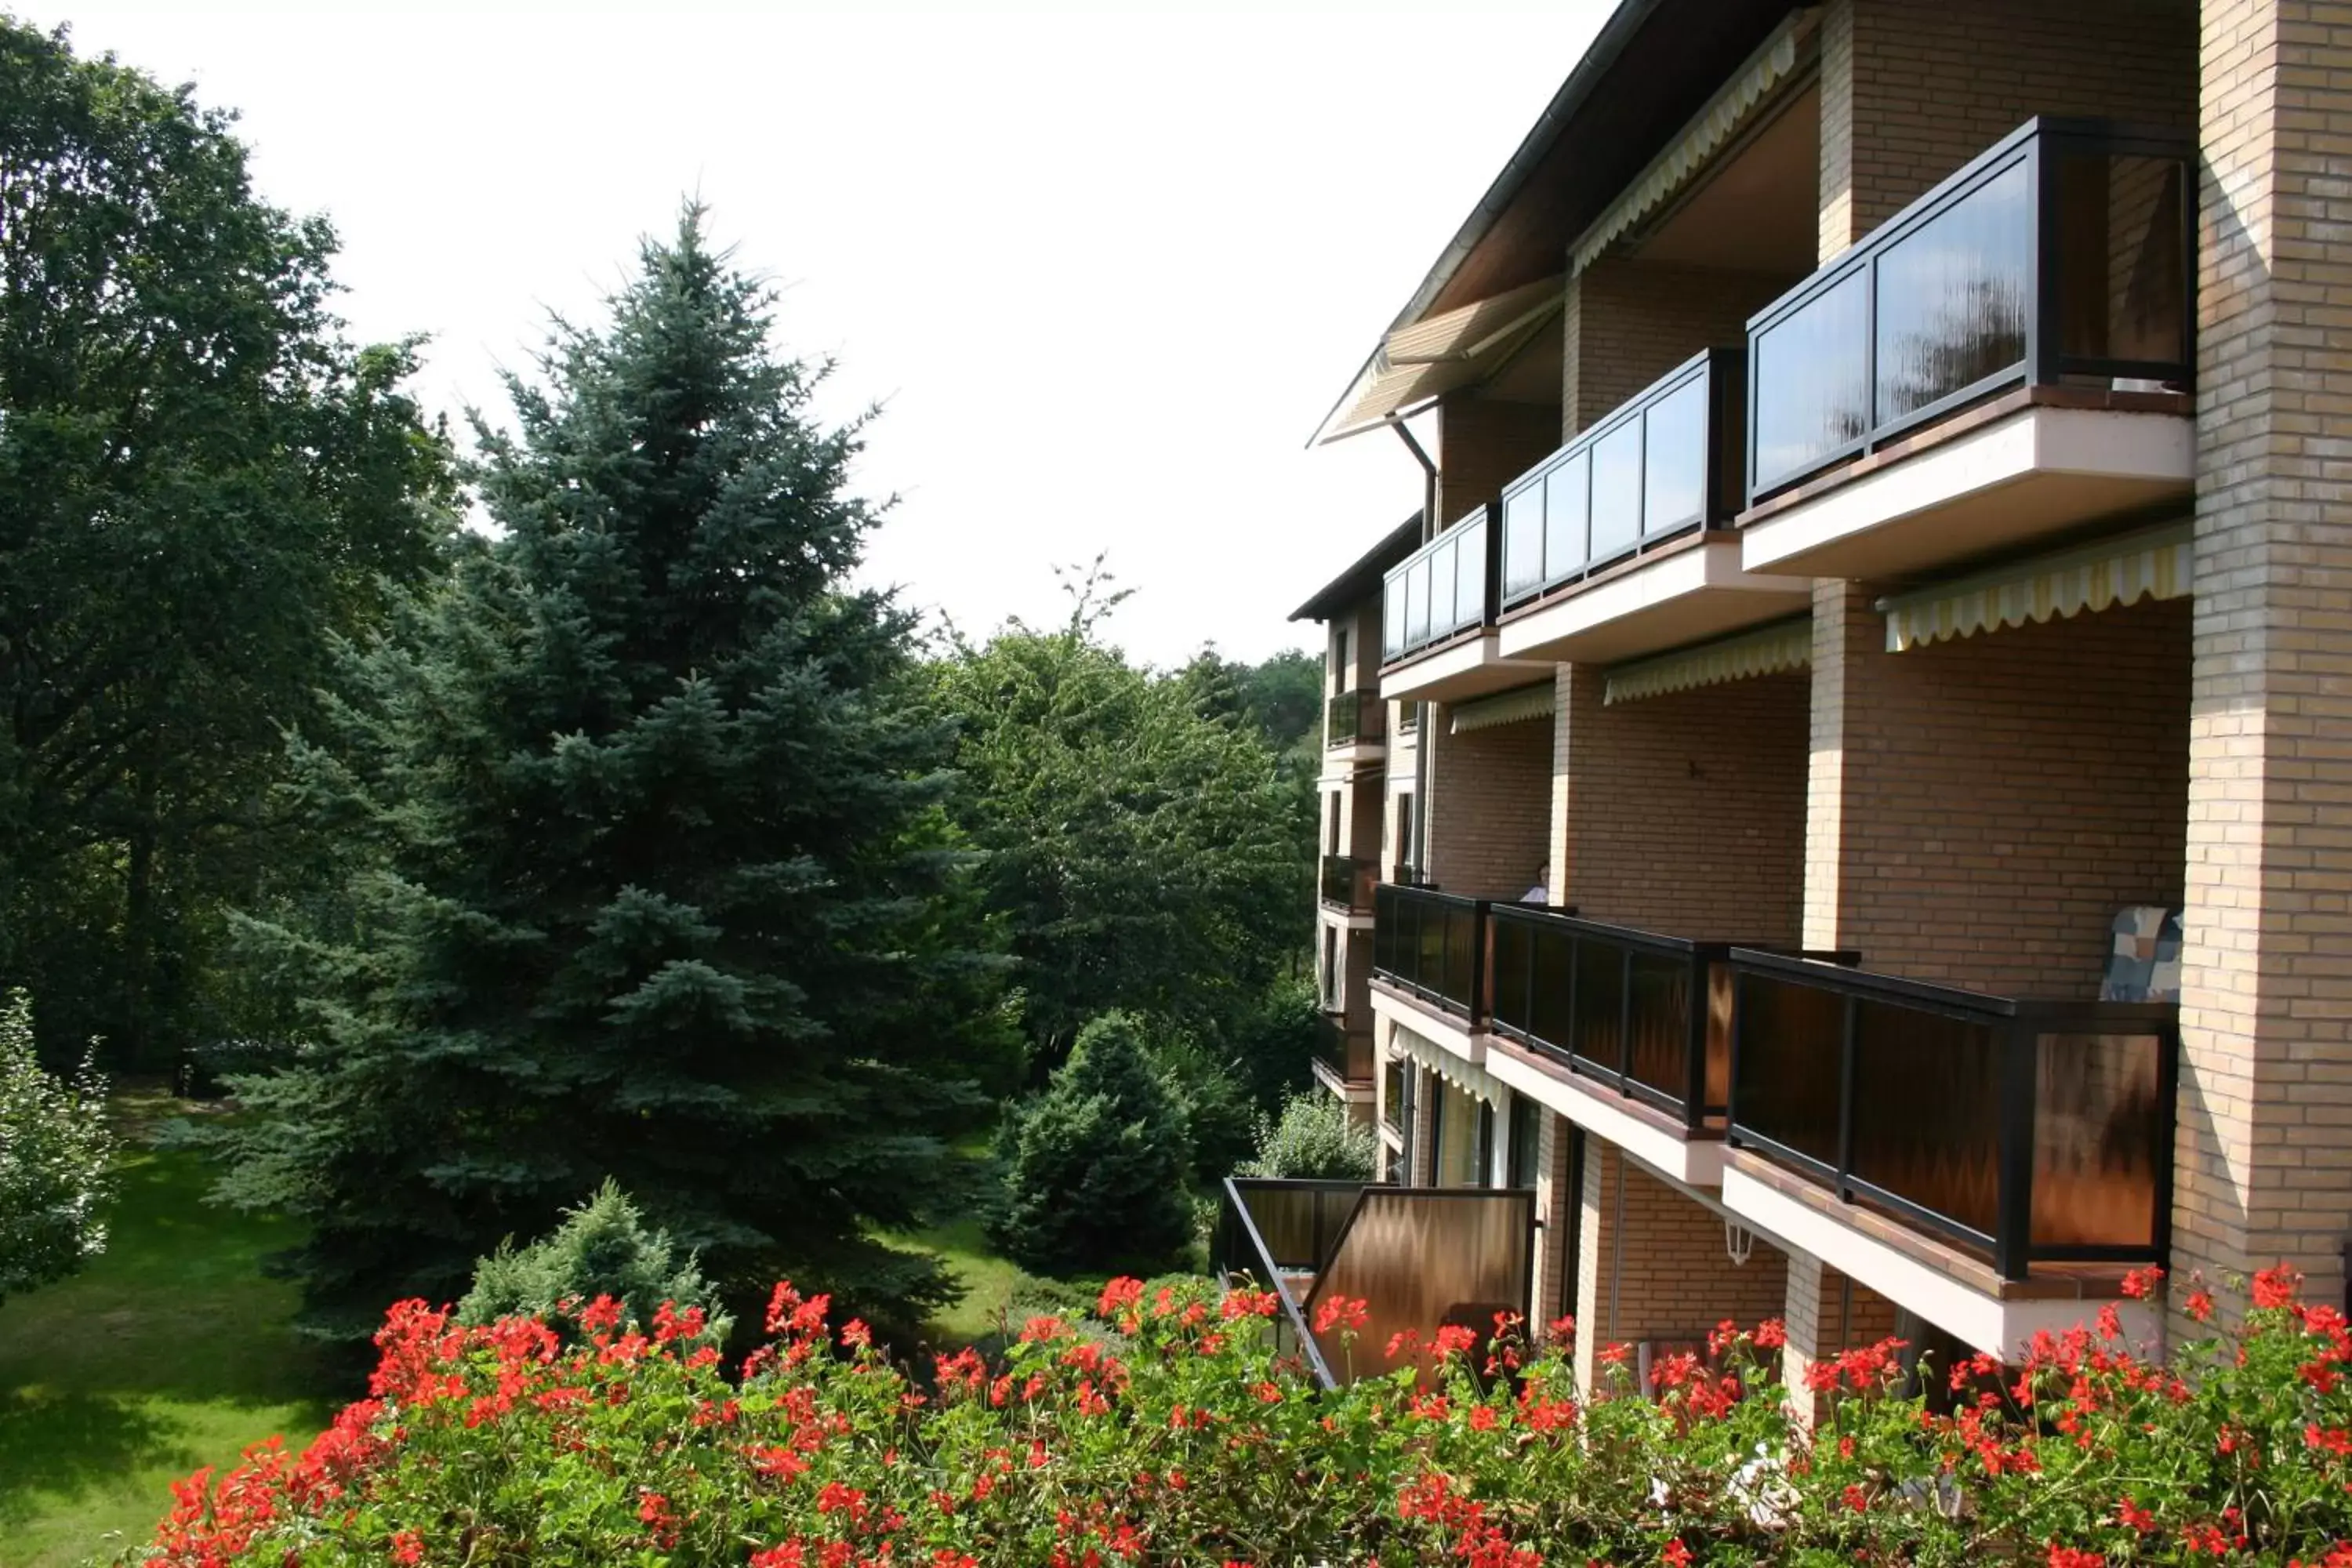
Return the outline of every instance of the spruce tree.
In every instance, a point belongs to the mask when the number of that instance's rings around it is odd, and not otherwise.
[[[753,1323],[769,1284],[784,1276],[887,1318],[947,1294],[935,1262],[876,1244],[874,1227],[908,1223],[940,1170],[944,1137],[973,1117],[991,967],[956,916],[960,867],[940,810],[952,737],[915,690],[912,622],[888,595],[845,586],[878,511],[849,489],[860,427],[822,428],[810,402],[826,371],[772,349],[772,292],[729,267],[689,207],[672,243],[652,243],[598,331],[557,324],[537,384],[512,379],[513,434],[477,427],[484,456],[473,478],[499,534],[458,562],[446,589],[411,605],[397,633],[352,655],[331,736],[295,747],[303,808],[351,856],[347,898],[332,919],[249,927],[300,989],[310,1030],[292,1068],[241,1085],[254,1116],[226,1135],[238,1162],[223,1192],[232,1202],[293,1210],[310,1235],[288,1263],[306,1289],[306,1322],[328,1335],[363,1333],[396,1297],[461,1295],[475,1259],[507,1237],[544,1233],[582,1194],[614,1178]]]
[[[992,1237],[1015,1260],[1041,1272],[1113,1271],[1154,1272],[1171,1264],[1192,1234],[1183,1116],[1155,1073],[1140,1022],[1130,1014],[1114,1011],[1082,1028],[1069,1058],[1053,1075],[1045,1090],[1008,1120],[999,1143],[1005,1184],[1001,1211],[991,1222]]]

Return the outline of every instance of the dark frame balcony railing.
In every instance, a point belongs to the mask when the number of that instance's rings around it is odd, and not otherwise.
[[[1366,1030],[1350,1030],[1343,1018],[1326,1014],[1319,1017],[1318,1057],[1336,1077],[1351,1088],[1369,1089],[1373,1082],[1373,1054],[1371,1036]]]
[[[1323,904],[1352,913],[1367,913],[1374,911],[1373,889],[1378,881],[1378,861],[1373,858],[1325,854],[1320,859],[1319,895]]]
[[[1485,1015],[1486,925],[1487,902],[1393,883],[1380,883],[1373,889],[1373,975],[1475,1025]]]
[[[1412,1329],[1424,1343],[1449,1323],[1488,1334],[1497,1311],[1526,1312],[1531,1289],[1536,1224],[1535,1194],[1530,1189],[1444,1188],[1228,1177],[1211,1248],[1213,1269],[1227,1280],[1245,1274],[1280,1297],[1277,1340],[1284,1351],[1296,1351],[1323,1387],[1356,1373],[1335,1334],[1319,1340],[1309,1326],[1323,1300],[1333,1294],[1364,1301],[1368,1321],[1356,1348],[1368,1375],[1384,1375],[1393,1369],[1380,1352],[1394,1333]]]
[[[1352,744],[1380,742],[1385,736],[1385,706],[1376,691],[1360,689],[1342,693],[1328,699],[1326,708],[1326,747],[1330,750]]]
[[[1741,507],[1745,352],[1742,348],[1704,351],[1673,370],[1507,487],[1501,498],[1500,600],[1505,607],[1575,581],[1693,530],[1727,525]]]
[[[2020,1001],[1744,949],[1728,955],[1735,984],[1727,1141],[1829,1187],[1840,1200],[1862,1205],[1986,1258],[2002,1279],[2022,1279],[2036,1262],[2139,1264],[2164,1260],[2168,1251],[2179,1037],[2177,1004]]]
[[[2128,380],[2187,391],[2193,382],[2196,266],[2196,141],[2187,134],[2082,120],[2036,119],[2017,129],[1749,321],[1747,498],[1750,503],[2011,386],[2077,385],[2105,390]]]
[[[1678,1121],[1690,1135],[1720,1134],[1727,1121],[1730,1068],[1731,953],[1738,942],[1694,941],[1590,921],[1533,907],[1495,904],[1489,910],[1491,1028]],[[1851,953],[1821,953],[1825,961],[1852,963]]]
[[[1390,665],[1473,628],[1494,625],[1500,561],[1500,531],[1489,524],[1493,509],[1481,505],[1385,574],[1383,588],[1383,659]]]

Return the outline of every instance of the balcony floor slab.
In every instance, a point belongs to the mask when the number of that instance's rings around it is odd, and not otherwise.
[[[2195,425],[2185,413],[2063,405],[2047,401],[2050,395],[2019,392],[1880,451],[1754,508],[1741,518],[1742,563],[1748,571],[1883,581],[1951,569],[1990,554],[2053,541],[2089,522],[2193,499]],[[2178,400],[2149,395],[2142,400],[2168,411]]]
[[[1517,687],[1551,672],[1551,661],[1526,661],[1506,658],[1500,651],[1496,632],[1490,629],[1438,647],[1384,668],[1380,675],[1380,693],[1385,700],[1458,702]]]
[[[1375,1097],[1375,1086],[1370,1079],[1356,1080],[1346,1078],[1327,1062],[1318,1059],[1311,1064],[1314,1076],[1326,1089],[1347,1103],[1359,1105],[1370,1104]]]
[[[1704,1189],[1721,1185],[1726,1149],[1718,1138],[1692,1138],[1667,1118],[1504,1037],[1492,1037],[1485,1066],[1495,1079],[1587,1131],[1613,1144],[1652,1168],[1687,1187]]]
[[[2013,1359],[2037,1331],[2058,1333],[2092,1321],[2105,1305],[2116,1306],[2128,1339],[2152,1340],[2159,1325],[2145,1304],[2121,1295],[2121,1271],[2109,1266],[2036,1272],[2024,1281],[2003,1281],[1981,1262],[1869,1211],[1840,1202],[1830,1193],[1744,1151],[1731,1151],[1721,1176],[1722,1201],[1727,1209],[1987,1353]]]
[[[1733,632],[1805,609],[1811,596],[1810,577],[1761,574],[1743,569],[1741,540],[1720,531],[1698,535],[1515,613],[1497,631],[1504,657],[1582,663],[1609,663],[1633,658]]]
[[[1483,1067],[1486,1061],[1489,1035],[1482,1028],[1474,1027],[1468,1020],[1438,1008],[1376,978],[1370,986],[1370,1006],[1375,1016],[1406,1029],[1475,1067]]]

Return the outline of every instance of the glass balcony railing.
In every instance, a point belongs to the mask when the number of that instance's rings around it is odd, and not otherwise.
[[[1382,883],[1373,889],[1373,975],[1475,1024],[1485,1014],[1486,942],[1485,928],[1488,904],[1425,889]]]
[[[1379,742],[1383,737],[1385,726],[1385,705],[1375,691],[1357,690],[1328,698],[1326,708],[1326,749],[1366,742]]]
[[[1502,497],[1501,601],[1506,605],[1588,575],[1648,546],[1700,527],[1726,525],[1739,509],[1745,351],[1714,350],[1698,353],[1507,487]]]
[[[1374,859],[1326,854],[1321,859],[1320,896],[1324,904],[1356,913],[1369,913],[1373,911],[1373,889],[1378,879],[1378,864]]]
[[[1493,624],[1496,612],[1499,535],[1489,524],[1488,508],[1478,508],[1386,574],[1383,586],[1384,661],[1390,664],[1466,630]]]
[[[2027,122],[1749,321],[1748,503],[2012,385],[2069,385],[2105,390],[2188,389],[2193,374],[2195,138],[2085,121],[2043,119]]]
[[[1931,985],[1784,956],[1736,949],[1727,961],[1736,979],[1727,1139],[1860,1204],[1981,1257],[2005,1279],[2022,1279],[2035,1262],[2158,1263],[2167,1257],[2179,1041],[2177,1004],[2029,1002]]]
[[[1345,1084],[1369,1089],[1373,1080],[1372,1043],[1369,1031],[1349,1030],[1342,1018],[1326,1016],[1319,1018],[1318,1058]]]
[[[1693,941],[1573,918],[1532,907],[1496,904],[1489,909],[1491,1027],[1677,1120],[1689,1132],[1721,1132],[1726,1121],[1729,1080],[1732,978],[1727,960],[1736,943]],[[1851,954],[1819,954],[1824,959],[1851,962]]]
[[[1244,1277],[1276,1291],[1282,1301],[1276,1336],[1326,1387],[1394,1370],[1382,1352],[1393,1335],[1409,1330],[1426,1344],[1440,1327],[1459,1326],[1490,1335],[1496,1312],[1526,1313],[1531,1287],[1535,1219],[1534,1193],[1524,1189],[1420,1188],[1334,1183],[1227,1178],[1211,1249],[1213,1268],[1228,1280]],[[1351,1347],[1310,1328],[1323,1302],[1335,1297],[1366,1302],[1365,1323]]]

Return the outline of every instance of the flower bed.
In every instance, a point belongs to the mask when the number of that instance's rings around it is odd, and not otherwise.
[[[1777,1378],[1779,1324],[1717,1331],[1710,1352],[1659,1364],[1652,1397],[1576,1398],[1562,1325],[1531,1342],[1508,1320],[1493,1339],[1446,1329],[1429,1344],[1349,1345],[1355,1358],[1393,1357],[1396,1372],[1321,1393],[1276,1351],[1270,1295],[1113,1281],[1089,1323],[1034,1319],[1000,1365],[964,1352],[919,1384],[885,1360],[861,1324],[828,1325],[825,1302],[778,1287],[765,1349],[727,1369],[698,1313],[664,1311],[641,1331],[602,1300],[556,1327],[524,1319],[469,1331],[415,1301],[390,1313],[372,1391],[299,1457],[268,1445],[231,1475],[191,1477],[143,1561],[182,1568],[234,1564],[713,1564],[770,1568],[1462,1563],[1470,1568],[1706,1562],[2044,1562],[2052,1568],[2207,1558],[2352,1566],[2352,1392],[2343,1381],[2352,1342],[2339,1312],[2297,1302],[2288,1278],[2259,1276],[2244,1321],[2151,1364],[2123,1345],[2112,1311],[2005,1369],[1985,1359],[1939,1373],[1954,1392],[1945,1414],[1902,1394],[1901,1345],[1890,1340],[1813,1367],[1814,1431],[1797,1426]],[[1354,1305],[1337,1302],[1322,1326],[1346,1328]],[[2202,1321],[2212,1305],[2200,1291],[2183,1304]],[[1603,1356],[1622,1395],[1624,1363]]]

